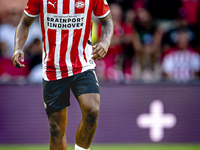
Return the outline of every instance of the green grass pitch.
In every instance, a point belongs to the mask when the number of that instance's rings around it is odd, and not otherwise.
[[[107,144],[97,145],[95,144],[91,146],[91,150],[200,150],[200,144]],[[0,150],[48,150],[48,145],[0,145]],[[68,148],[68,150],[74,150],[74,145],[69,145]]]

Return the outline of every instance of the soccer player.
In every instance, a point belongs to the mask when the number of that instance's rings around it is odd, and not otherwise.
[[[24,54],[22,50],[24,44],[28,36],[29,28],[37,16],[40,16],[41,31],[43,36],[43,95],[45,107],[49,122],[50,128],[50,150],[66,150],[67,146],[65,134],[67,122],[67,110],[70,103],[70,88],[78,101],[82,112],[82,117],[76,133],[76,139],[75,150],[89,150],[95,133],[99,111],[100,102],[99,85],[94,69],[95,65],[94,60],[100,60],[106,55],[113,33],[113,24],[108,4],[106,0],[29,0],[25,8],[24,13],[16,30],[14,54],[12,60],[15,67],[20,68],[25,67],[23,63],[24,59]],[[102,25],[102,41],[92,46],[91,43],[91,31],[92,25],[91,16],[92,12],[98,17]]]

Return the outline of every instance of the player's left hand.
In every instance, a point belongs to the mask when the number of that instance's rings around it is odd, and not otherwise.
[[[92,60],[100,60],[106,55],[108,50],[109,44],[108,42],[101,42],[99,43],[98,43],[93,46],[92,45],[93,50],[92,55],[93,55]]]

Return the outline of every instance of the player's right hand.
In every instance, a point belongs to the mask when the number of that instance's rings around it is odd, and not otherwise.
[[[20,63],[19,60],[20,58],[21,62],[24,62],[24,52],[21,50],[15,50],[14,54],[12,58],[12,62],[16,68],[20,68],[25,67],[25,65]]]

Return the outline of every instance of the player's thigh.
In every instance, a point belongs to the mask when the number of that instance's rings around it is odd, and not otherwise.
[[[61,110],[53,113],[48,116],[49,123],[50,127],[50,131],[53,135],[60,134],[58,133],[64,134],[66,130],[67,122],[67,113],[68,107],[66,107]]]
[[[100,94],[96,93],[86,93],[88,94],[83,94],[77,97],[82,113],[83,117],[85,118],[90,117],[90,119],[96,119],[98,117],[100,106]]]
[[[71,87],[72,91],[77,99],[80,105],[81,110],[83,114],[83,116],[85,116],[89,114],[96,114],[98,113],[95,113],[99,111],[100,103],[100,90],[98,81],[94,70],[88,70],[76,76],[75,81],[74,79],[73,84]]]

